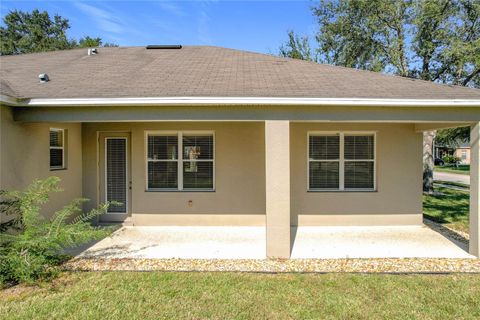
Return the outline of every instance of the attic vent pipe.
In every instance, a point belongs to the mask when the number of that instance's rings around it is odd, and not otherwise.
[[[40,81],[40,83],[45,83],[49,81],[49,78],[47,74],[39,74],[38,77]]]
[[[182,47],[182,45],[148,45],[147,44],[146,49],[181,49]]]
[[[98,53],[97,48],[89,48],[88,51],[88,55],[90,55],[88,56],[93,55]]]

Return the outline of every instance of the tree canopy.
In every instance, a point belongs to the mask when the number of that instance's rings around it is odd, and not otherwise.
[[[4,26],[0,26],[0,54],[5,55],[71,49],[71,48],[101,46],[102,42],[101,38],[93,38],[86,36],[78,41],[68,38],[66,32],[70,27],[68,19],[64,18],[57,14],[51,17],[47,11],[40,12],[36,9],[31,12],[25,12],[18,10],[14,10],[8,13],[3,19]],[[113,44],[106,44],[103,46],[116,46]]]
[[[353,0],[320,0],[319,4],[311,8],[312,12],[318,23],[318,30],[316,36],[317,48],[315,49],[319,62],[375,71],[380,71],[432,81],[474,87],[480,87],[480,2],[473,0]],[[308,60],[311,56],[306,56],[297,53],[315,51],[307,47],[309,42],[292,31],[288,35],[288,40],[280,49],[279,55]]]

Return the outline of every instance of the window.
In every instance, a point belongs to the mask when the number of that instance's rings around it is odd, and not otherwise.
[[[57,129],[51,128],[50,131],[50,170],[65,169],[65,129]]]
[[[308,176],[309,190],[337,190],[344,191],[367,190],[371,191],[375,190],[375,133],[345,133],[329,133],[309,134],[308,139]]]
[[[214,190],[214,138],[213,133],[198,133],[179,132],[175,133],[147,133],[147,190]]]

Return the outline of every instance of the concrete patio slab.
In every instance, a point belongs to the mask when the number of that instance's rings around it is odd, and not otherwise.
[[[116,231],[109,237],[97,243],[81,253],[78,257],[127,258],[166,259],[172,258],[191,259],[264,259],[266,255],[266,238],[265,227],[190,227],[161,226],[157,227],[124,227]]]
[[[109,237],[100,241],[79,254],[78,258],[94,258],[111,259],[115,258],[140,259],[266,259],[266,240],[265,227],[186,227],[164,226],[162,227],[123,227],[115,232]],[[387,227],[382,226],[368,227],[306,227],[292,228],[292,239],[293,245],[291,259],[332,259],[355,258],[474,258],[466,252],[465,244],[458,241],[449,239],[426,226],[401,226]]]
[[[359,227],[300,227],[296,230],[291,230],[295,237],[291,258],[296,259],[320,258],[329,259],[354,258],[475,258],[468,253],[465,245],[460,242],[449,239],[425,226],[374,226],[370,227],[363,226]]]

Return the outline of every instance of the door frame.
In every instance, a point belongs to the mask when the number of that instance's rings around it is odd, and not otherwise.
[[[99,217],[99,222],[121,222],[131,216],[132,200],[131,183],[132,185],[131,170],[131,133],[127,131],[97,131],[97,146],[98,144],[97,153],[97,205],[99,205],[106,202],[107,186],[106,182],[107,178],[106,161],[107,157],[106,150],[107,145],[106,142],[110,139],[120,138],[126,140],[126,165],[125,169],[126,177],[126,183],[125,187],[126,193],[126,213],[107,212]]]

